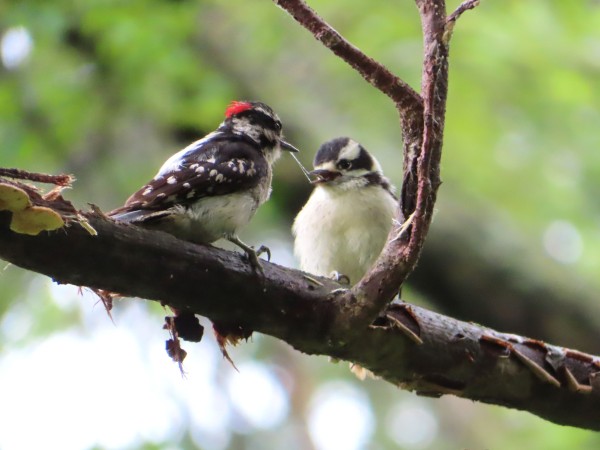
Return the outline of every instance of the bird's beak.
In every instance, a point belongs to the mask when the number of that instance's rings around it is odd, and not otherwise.
[[[309,172],[310,177],[311,176],[315,178],[311,181],[312,184],[325,183],[331,181],[342,175],[338,172],[332,171],[325,169],[317,169]]]
[[[280,147],[281,149],[286,150],[290,152],[296,153],[300,151],[295,147],[286,141],[282,139],[279,141]]]

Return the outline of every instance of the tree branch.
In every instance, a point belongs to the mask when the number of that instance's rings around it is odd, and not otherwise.
[[[456,22],[463,13],[476,7],[480,4],[480,0],[465,0],[456,8],[454,12],[447,17],[446,21],[447,25],[449,23]]]
[[[36,236],[26,236],[9,230],[10,212],[0,212],[0,257],[21,267],[48,275],[57,282],[88,286],[159,301],[175,308],[203,315],[214,321],[236,323],[281,339],[304,353],[328,355],[358,363],[391,383],[424,395],[437,396],[448,394],[529,411],[557,423],[600,430],[600,360],[596,357],[517,336],[502,334],[486,328],[459,321],[404,303],[390,305],[373,326],[350,330],[341,325],[345,311],[340,304],[340,297],[331,297],[330,292],[339,285],[325,278],[317,278],[322,286],[305,278],[301,272],[264,261],[265,277],[258,277],[239,254],[207,246],[200,246],[178,240],[169,235],[113,222],[96,215],[88,215],[89,222],[99,234],[95,237],[74,223],[69,227]]]
[[[58,186],[67,187],[71,185],[74,180],[73,176],[64,174],[60,175],[51,175],[40,173],[34,173],[25,171],[20,169],[10,168],[0,168],[0,177],[5,177],[43,183],[54,184]]]

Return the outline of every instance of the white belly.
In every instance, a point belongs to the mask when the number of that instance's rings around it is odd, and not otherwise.
[[[376,186],[347,191],[337,191],[317,185],[306,205],[295,219],[293,230],[296,237],[294,251],[300,262],[301,269],[317,275],[327,276],[335,270],[349,277],[352,283],[357,282],[371,266],[382,250],[391,227],[397,204],[390,194]]]
[[[211,243],[221,238],[236,234],[238,230],[247,224],[254,215],[259,205],[258,198],[250,192],[210,197],[205,197],[187,209],[182,206],[174,207],[172,213],[155,224],[150,225],[174,235],[181,239],[199,243]]]

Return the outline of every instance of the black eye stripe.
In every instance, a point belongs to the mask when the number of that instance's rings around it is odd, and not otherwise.
[[[340,159],[341,154],[348,146],[351,140],[349,137],[340,137],[328,141],[321,145],[316,154],[313,163],[315,167],[320,166],[328,162],[333,163],[338,170],[363,170],[369,172],[378,169],[374,160],[365,148],[359,144],[359,151],[353,159],[343,158]],[[350,153],[354,156],[354,152]]]
[[[272,129],[277,131],[281,131],[282,127],[281,121],[277,120],[261,111],[249,110],[237,115],[241,118],[246,118],[251,124],[261,126],[268,129]]]
[[[361,145],[360,152],[357,158],[353,160],[352,164],[354,169],[358,169],[373,170],[373,161],[371,157],[367,151]]]

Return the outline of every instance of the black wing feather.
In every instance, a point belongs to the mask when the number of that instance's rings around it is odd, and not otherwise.
[[[223,195],[240,191],[248,190],[258,185],[261,179],[267,175],[268,163],[257,147],[243,139],[233,139],[229,137],[222,139],[212,140],[208,143],[204,143],[197,150],[188,152],[178,168],[164,173],[152,180],[128,198],[124,206],[113,211],[111,215],[119,215],[141,210],[155,211],[169,208],[177,204],[188,205],[203,197]]]

